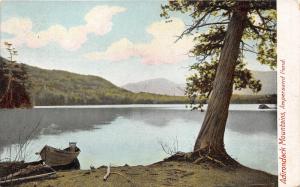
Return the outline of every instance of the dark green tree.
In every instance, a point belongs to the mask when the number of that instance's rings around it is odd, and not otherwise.
[[[242,89],[248,87],[255,92],[260,91],[261,87],[260,81],[253,78],[251,72],[246,68],[245,55],[248,53],[254,53],[257,57],[257,61],[262,64],[269,65],[273,70],[276,66],[276,1],[271,0],[259,1],[242,1],[228,0],[224,1],[214,0],[210,1],[194,0],[174,0],[163,6],[161,16],[170,19],[171,12],[178,12],[191,15],[192,23],[188,25],[186,30],[177,38],[180,39],[188,35],[192,35],[194,39],[195,44],[194,48],[189,52],[198,59],[198,62],[191,66],[191,70],[197,72],[187,79],[187,85],[186,94],[190,99],[191,103],[208,99],[208,106],[204,120],[200,131],[195,143],[194,152],[201,156],[205,155],[216,160],[221,160],[225,163],[231,164],[235,163],[226,152],[224,145],[224,135],[228,112],[229,105],[233,89]],[[200,107],[204,104],[200,101]]]
[[[13,59],[17,54],[17,50],[13,47],[11,43],[5,42],[6,48],[9,54],[9,60],[4,58],[0,57],[0,108],[17,108],[24,107],[26,108],[31,107],[31,102],[29,94],[26,88],[29,87],[27,72],[22,64],[17,64]]]

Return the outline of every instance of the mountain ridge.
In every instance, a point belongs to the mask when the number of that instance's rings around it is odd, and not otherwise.
[[[184,84],[178,84],[174,82],[164,78],[153,78],[155,79],[150,79],[142,81],[135,82],[133,83],[129,83],[122,86],[121,87],[129,91],[136,92],[134,93],[145,92],[159,94],[172,95],[179,96],[183,96],[184,94]]]
[[[83,75],[62,70],[52,70],[44,69],[24,64],[14,63],[19,65],[27,71],[28,81],[26,84],[26,89],[29,92],[33,105],[38,106],[45,105],[43,106],[60,105],[90,105],[113,104],[164,104],[187,103],[187,98],[182,96],[178,97],[155,94],[147,93],[135,93],[126,90],[115,85],[109,81],[99,76],[91,75]],[[0,64],[4,64],[7,60],[1,57]],[[4,75],[0,75],[1,78]]]
[[[62,105],[101,104],[155,104],[186,103],[186,97],[176,97],[147,93],[134,93],[119,87],[107,80],[99,76],[91,75],[81,75],[79,74],[61,70],[48,70],[26,65],[29,77],[32,83],[30,90],[35,105]]]
[[[189,102],[186,96],[174,96],[141,92],[135,93],[119,87],[107,80],[101,77],[93,75],[83,75],[62,70],[48,70],[24,64],[18,64],[26,69],[28,77],[28,83],[26,83],[26,89],[28,90],[31,99],[34,106],[73,105],[91,105],[114,104],[188,104]],[[233,95],[232,99],[232,103],[273,103],[277,101],[272,97],[267,95],[263,96],[245,96]],[[1,57],[0,64],[4,63]],[[176,84],[174,85],[178,86],[181,84]],[[157,79],[161,81],[163,79]]]
[[[121,87],[129,91],[131,91],[135,93],[144,92],[159,94],[169,95],[184,96],[185,84],[182,84],[176,83],[165,78],[154,78],[156,79],[151,79],[130,83],[128,83],[122,86]],[[233,94],[242,95],[270,95],[275,94],[277,93],[276,80],[276,71],[252,71],[253,76],[258,80],[261,80],[262,86],[262,88],[260,92],[254,94],[251,89],[247,88],[240,90],[234,90]]]

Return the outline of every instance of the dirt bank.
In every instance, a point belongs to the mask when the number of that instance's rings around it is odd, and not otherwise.
[[[243,167],[229,170],[213,167],[206,164],[197,165],[195,164],[183,162],[173,162],[164,162],[146,166],[129,166],[111,167],[112,174],[109,177],[107,181],[103,181],[103,177],[106,173],[106,167],[101,167],[93,171],[87,170],[82,170],[62,172],[58,172],[56,178],[35,182],[31,182],[20,185],[26,187],[30,186],[53,187],[63,187],[67,186],[76,187],[81,187],[85,186],[94,187],[105,186],[109,187],[111,186],[115,187],[138,186],[153,187],[160,186],[201,187],[230,187],[234,186],[241,187],[251,186],[268,187],[277,186],[277,177],[264,172]]]

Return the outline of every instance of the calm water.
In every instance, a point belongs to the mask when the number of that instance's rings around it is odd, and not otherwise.
[[[29,144],[26,148],[25,159],[29,161],[40,159],[34,153],[39,151],[45,144],[60,148],[65,148],[70,140],[77,142],[81,150],[79,158],[81,165],[83,169],[89,168],[90,165],[97,166],[110,164],[117,165],[122,165],[127,164],[132,165],[149,164],[159,161],[168,156],[161,148],[161,143],[171,145],[178,141],[178,151],[191,151],[195,140],[200,129],[204,114],[198,111],[191,111],[183,105],[116,105],[108,106],[83,106],[61,107],[40,107],[29,110],[0,110],[0,159],[4,159],[15,153],[17,143],[29,139]],[[229,154],[243,164],[250,167],[266,171],[275,174],[277,170],[276,127],[276,110],[258,110],[258,105],[231,105],[230,112],[225,135],[225,145]]]

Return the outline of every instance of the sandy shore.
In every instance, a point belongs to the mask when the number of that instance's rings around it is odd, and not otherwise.
[[[92,171],[90,170],[76,170],[72,171],[58,172],[55,178],[30,182],[20,185],[24,187],[34,186],[49,187],[84,187],[82,186],[95,187],[103,186],[112,187],[125,187],[129,186],[146,187],[167,186],[190,187],[234,187],[232,186],[241,187],[273,187],[277,186],[277,177],[268,173],[244,167],[240,167],[235,169],[226,169],[214,167],[204,163],[198,165],[190,163],[170,161],[172,162],[162,162],[146,166],[127,166],[111,167],[111,174],[107,180],[108,181],[103,181],[103,177],[106,173],[107,169],[106,167],[100,167]]]

